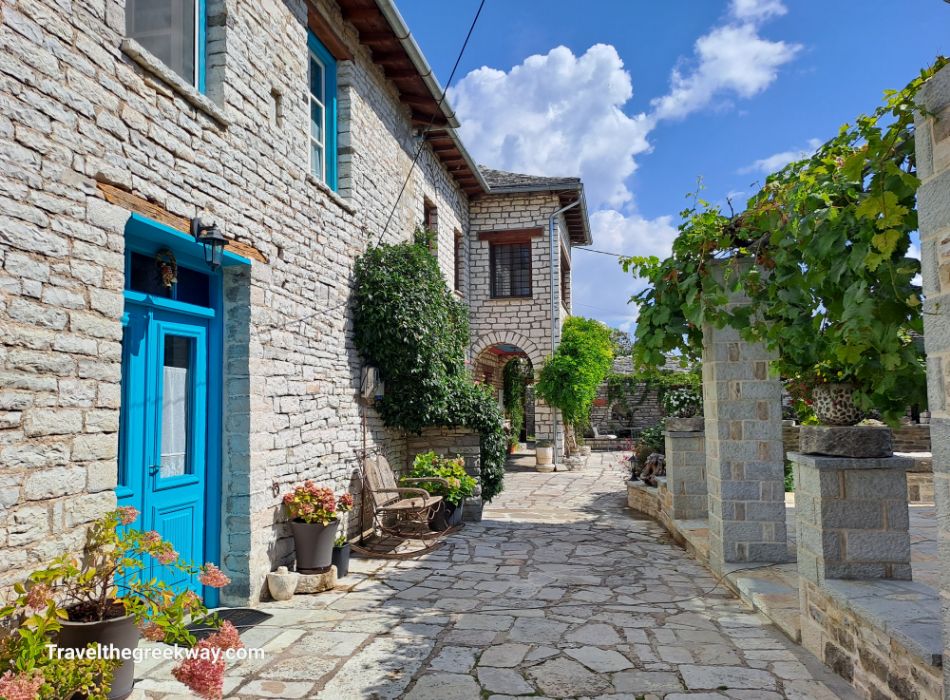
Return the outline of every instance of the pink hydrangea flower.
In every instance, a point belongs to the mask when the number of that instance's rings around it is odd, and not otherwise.
[[[162,539],[160,534],[156,531],[152,530],[147,532],[143,536],[143,542],[147,545],[155,545],[161,543]]]
[[[155,557],[161,564],[166,565],[178,560],[179,553],[169,546],[154,554]]]
[[[199,696],[208,700],[218,700],[222,699],[223,679],[225,664],[223,657],[209,653],[214,647],[209,637],[198,642],[192,649],[192,653],[179,664],[172,669],[173,676]]]
[[[239,649],[244,647],[243,643],[240,638],[239,633],[232,623],[228,621],[224,621],[218,630],[207,638],[210,643],[221,650],[234,649]]]
[[[349,493],[343,493],[339,498],[339,510],[346,511],[352,509],[354,503],[353,496]]]
[[[218,567],[211,563],[206,563],[199,576],[199,580],[203,585],[215,588],[222,588],[230,583],[230,578],[221,571]]]
[[[165,637],[165,631],[155,623],[148,623],[141,628],[141,633],[144,638],[150,641],[163,641]]]
[[[135,508],[131,506],[118,507],[117,510],[119,520],[122,525],[129,525],[137,519],[139,515],[139,511]]]
[[[26,595],[25,602],[27,607],[36,610],[44,608],[50,600],[52,593],[50,587],[44,584],[39,584],[32,587]]]
[[[44,683],[44,678],[41,671],[37,670],[31,673],[20,673],[16,674],[8,670],[0,678],[0,696],[6,700],[34,700],[39,696],[39,692]]]

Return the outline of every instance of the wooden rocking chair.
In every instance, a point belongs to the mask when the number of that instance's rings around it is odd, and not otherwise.
[[[355,550],[367,556],[400,558],[413,556],[430,551],[439,546],[439,540],[447,534],[458,530],[460,526],[443,531],[431,531],[429,524],[430,518],[443,501],[442,496],[432,495],[423,488],[399,486],[388,462],[382,455],[366,456],[364,461],[363,478],[364,507],[371,508],[373,513],[374,541],[368,544],[353,545]],[[404,479],[402,483],[441,482],[448,486],[446,479],[435,477]],[[422,541],[422,547],[404,549],[404,545],[411,540]],[[375,537],[377,531],[380,537]]]

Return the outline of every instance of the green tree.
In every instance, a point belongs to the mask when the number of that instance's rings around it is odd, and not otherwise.
[[[572,426],[589,420],[590,410],[599,386],[603,382],[611,368],[613,357],[613,348],[610,329],[599,321],[578,317],[570,317],[564,323],[561,341],[556,351],[547,358],[541,371],[536,389],[536,395],[552,406],[561,411],[569,447],[573,438]]]

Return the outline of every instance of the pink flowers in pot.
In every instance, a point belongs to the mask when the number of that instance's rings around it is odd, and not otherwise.
[[[330,487],[318,486],[308,479],[305,483],[283,496],[283,502],[287,508],[291,518],[307,523],[320,523],[325,526],[338,519],[338,514],[350,511],[353,506],[353,498],[351,494],[344,492],[338,498]]]

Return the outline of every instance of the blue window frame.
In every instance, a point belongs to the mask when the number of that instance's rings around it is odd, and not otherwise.
[[[205,0],[126,0],[126,33],[164,63],[185,81],[201,92],[205,92],[206,18]]]
[[[307,100],[309,112],[308,155],[309,170],[312,175],[335,191],[337,187],[337,70],[336,60],[312,32],[308,32],[308,85]]]

